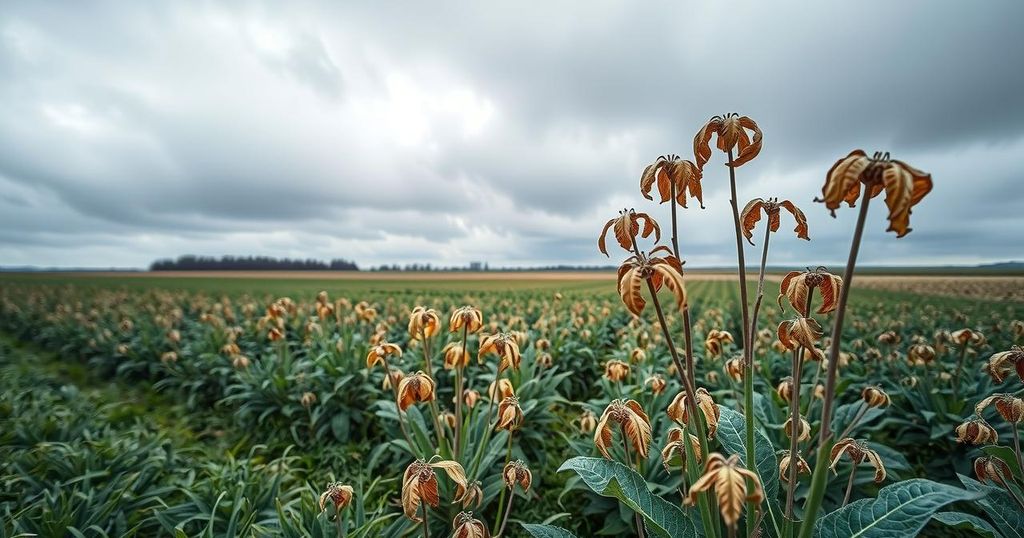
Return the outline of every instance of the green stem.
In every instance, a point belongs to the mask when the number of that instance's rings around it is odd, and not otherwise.
[[[824,495],[827,482],[827,463],[832,444],[830,440],[832,407],[834,403],[837,372],[843,323],[849,294],[870,200],[872,185],[862,185],[863,191],[860,209],[848,259],[837,309],[832,334],[819,438],[819,445],[809,494],[805,504],[804,519],[800,531],[800,538],[810,538]]]
[[[463,329],[463,335],[462,352],[455,366],[456,372],[456,393],[455,395],[456,419],[454,457],[455,461],[460,461],[462,439],[461,437],[462,423],[463,391],[463,370],[462,359],[467,355],[468,324],[464,324]]]
[[[504,501],[506,490],[511,490],[511,488],[506,487],[502,488],[498,504],[498,513],[492,528],[492,533],[496,536],[500,535],[499,528],[499,523],[503,518],[502,511],[504,507]],[[513,436],[513,430],[508,430],[508,441],[506,455],[506,460],[503,469],[510,462],[511,456]],[[511,505],[511,500],[508,504]]]
[[[629,444],[624,431],[623,432],[622,439],[624,450],[626,466],[632,468],[633,466],[630,455]],[[643,522],[639,512],[634,512],[634,519],[637,530],[637,534],[639,538],[644,538],[643,526]]]

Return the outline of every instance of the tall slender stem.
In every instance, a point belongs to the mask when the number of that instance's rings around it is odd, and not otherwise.
[[[730,201],[733,214],[737,252],[742,321],[743,362],[744,376],[745,458],[746,466],[756,473],[754,442],[753,383],[753,365],[749,334],[750,321],[749,317],[746,281],[746,270],[737,195],[734,160],[731,148],[728,152],[731,197]],[[747,535],[753,535],[755,523],[752,517],[747,517]],[[747,502],[748,514],[753,514],[755,507],[754,502]],[[748,489],[752,485],[748,481]]]
[[[422,505],[423,517],[422,527],[423,527],[424,538],[429,538],[428,512],[427,503],[423,501]]]
[[[509,490],[509,494],[511,495],[511,488],[502,488],[498,504],[498,513],[491,532],[496,536],[500,535],[499,528],[499,524],[502,520],[502,511],[506,490]],[[507,466],[511,459],[512,444],[514,431],[513,430],[509,430],[508,440],[505,463],[503,467]],[[511,506],[511,500],[509,504]]]
[[[436,431],[437,441],[437,450],[440,451],[442,446],[447,444],[447,440],[441,423],[437,400],[433,399],[429,404],[430,410]],[[421,327],[420,334],[423,350],[425,367],[427,375],[433,379],[430,349],[430,342],[425,333],[425,329]]]
[[[787,525],[793,518],[793,511],[795,496],[795,490],[798,473],[800,456],[798,448],[798,426],[800,419],[800,408],[799,404],[804,350],[799,346],[793,350],[792,361],[792,370],[793,390],[790,403],[791,423],[794,433],[790,438],[790,464],[786,508]],[[808,293],[805,305],[805,310],[810,316],[813,293]]]
[[[831,447],[830,439],[832,411],[834,400],[842,330],[846,308],[870,200],[871,185],[863,185],[863,195],[843,281],[832,333],[819,438],[819,443],[811,487],[805,506],[804,522],[801,526],[800,538],[810,538],[817,515],[821,505],[827,480],[827,460]]]
[[[495,538],[500,538],[504,534],[513,502],[514,497],[514,492],[510,491],[507,505],[505,511],[503,519],[497,534],[494,534]]]
[[[1010,424],[1014,443],[1014,450],[1016,455],[1018,466],[1021,470],[1024,470],[1024,458],[1022,455],[1019,435],[1017,425],[1018,424],[1012,423]]]
[[[851,469],[850,474],[846,488],[844,498],[842,503],[840,507],[846,506],[848,504],[851,494],[857,467],[857,463],[854,462]]]
[[[461,449],[462,412],[463,400],[463,366],[462,361],[467,354],[468,324],[464,324],[463,328],[462,345],[462,352],[455,366],[456,372],[456,392],[455,396],[456,418],[454,457],[455,461],[460,461]]]
[[[695,379],[695,367],[693,358],[691,337],[692,333],[689,309],[689,304],[684,304],[682,313],[684,330],[684,356],[687,376],[691,379]],[[671,241],[674,255],[678,260],[682,260],[680,253],[678,237],[677,212],[676,201],[677,192],[674,180],[670,185],[671,205],[671,224],[672,230]]]
[[[411,453],[415,453],[415,446],[409,434],[405,425],[403,416],[404,414],[399,405],[398,383],[394,383],[391,377],[391,369],[386,354],[382,358],[382,359],[388,381],[392,386],[395,397],[396,412],[398,416],[401,431],[407,442]]]

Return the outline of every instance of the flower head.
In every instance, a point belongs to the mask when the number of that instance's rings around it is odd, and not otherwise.
[[[714,489],[723,521],[730,527],[735,526],[743,509],[744,503],[748,501],[758,505],[764,500],[764,494],[759,477],[753,472],[743,467],[740,463],[739,456],[734,454],[727,459],[719,453],[712,453],[708,459],[702,476],[692,485],[685,503],[691,505],[695,504],[700,493]],[[748,480],[753,487],[748,491]]]
[[[705,340],[705,350],[708,356],[714,358],[720,357],[723,353],[726,345],[734,343],[734,339],[731,333],[725,330],[712,329],[707,334]]]
[[[1024,348],[1018,346],[1014,346],[1009,350],[993,354],[982,369],[990,375],[995,383],[1001,384],[1011,372],[1015,371],[1022,382],[1024,382]]]
[[[703,210],[702,190],[701,183],[702,173],[700,168],[691,161],[681,159],[678,155],[659,156],[657,160],[645,168],[640,180],[640,189],[643,196],[650,201],[654,199],[649,195],[652,187],[656,181],[662,204],[672,199],[672,188],[674,185],[676,195],[675,202],[686,208],[687,193],[698,201]]]
[[[499,403],[497,411],[497,419],[496,429],[514,431],[520,428],[524,419],[524,415],[519,403],[518,397],[512,396],[508,396]]]
[[[594,442],[605,458],[612,459],[609,451],[613,435],[612,428],[614,424],[618,424],[622,430],[622,434],[642,458],[647,458],[652,433],[649,419],[638,402],[634,400],[624,400],[615,399],[607,406],[598,423],[595,431]]]
[[[524,462],[520,460],[515,460],[506,464],[502,473],[503,480],[506,486],[512,490],[517,484],[525,491],[529,491],[532,484],[533,477],[531,472]]]
[[[408,333],[413,340],[418,340],[422,337],[430,338],[436,333],[440,326],[440,319],[438,314],[435,309],[430,309],[420,306],[416,306],[413,310],[410,316],[408,327]]]
[[[643,285],[649,279],[656,293],[664,284],[673,293],[678,309],[686,303],[686,292],[682,274],[682,262],[670,254],[666,247],[662,246],[654,249],[647,255],[641,252],[626,259],[618,270],[617,288],[621,299],[628,310],[635,315],[640,315],[646,304],[642,291]],[[654,255],[660,252],[665,252],[666,256],[660,257]]]
[[[1008,394],[995,394],[985,398],[976,405],[975,409],[975,413],[981,416],[982,412],[990,405],[994,404],[997,412],[1006,422],[1013,424],[1018,424],[1024,421],[1024,399]]]
[[[975,445],[990,444],[994,444],[998,442],[998,435],[995,429],[987,422],[983,418],[978,418],[972,419],[957,426],[955,430],[957,442],[962,443],[967,443]]]
[[[630,365],[625,362],[617,360],[610,360],[605,363],[604,375],[605,379],[614,382],[621,382],[629,376],[631,369]]]
[[[491,335],[483,336],[481,340],[478,352],[478,359],[482,360],[483,356],[489,353],[499,356],[500,360],[498,368],[499,373],[511,368],[518,370],[521,363],[521,355],[518,343],[513,335],[509,333],[497,333]]]
[[[889,396],[879,385],[870,385],[863,388],[861,393],[862,399],[869,408],[882,408],[887,407],[892,403]]]
[[[700,441],[698,437],[683,431],[681,428],[673,427],[668,431],[668,439],[665,446],[662,451],[662,458],[663,466],[668,470],[669,466],[678,458],[685,466],[686,458],[686,447],[685,442],[689,442],[692,451],[698,463],[703,461],[703,456]]]
[[[398,386],[397,403],[400,410],[404,411],[413,404],[417,402],[426,402],[433,401],[435,397],[435,382],[431,377],[422,371],[419,371],[414,374],[406,376],[401,380]]]
[[[647,377],[645,381],[645,386],[650,386],[652,393],[656,396],[661,394],[664,390],[666,386],[666,382],[663,377],[659,374],[654,374]]]
[[[808,463],[797,453],[795,458],[791,455],[790,451],[786,450],[780,459],[779,464],[779,473],[780,479],[784,482],[789,482],[792,466],[796,466],[797,477],[801,474],[810,474],[810,469]]]
[[[814,200],[824,203],[834,216],[841,203],[846,202],[850,207],[854,206],[861,192],[861,184],[868,190],[868,196],[872,198],[885,191],[885,202],[889,210],[888,218],[890,225],[887,231],[895,231],[900,238],[910,232],[909,223],[911,208],[922,200],[932,189],[931,175],[914,168],[901,161],[890,158],[888,153],[877,152],[870,158],[864,151],[858,149],[836,162],[828,172],[822,191],[822,198]]]
[[[1009,467],[1003,460],[991,455],[977,458],[974,463],[974,469],[978,480],[983,482],[989,480],[999,485],[1006,486],[1006,479],[1013,476]]]
[[[697,133],[694,139],[694,151],[697,166],[701,169],[709,161],[712,152],[709,144],[712,137],[717,135],[717,148],[723,152],[728,153],[738,149],[738,152],[727,165],[731,167],[738,167],[756,157],[762,148],[762,132],[754,121],[746,116],[740,116],[734,112],[720,116],[713,116]]]
[[[331,482],[319,498],[319,504],[321,511],[326,510],[327,506],[333,505],[337,513],[349,506],[354,497],[354,491],[352,487],[338,482]]]
[[[770,198],[766,200],[759,198],[755,198],[746,204],[741,214],[742,231],[748,242],[752,245],[753,230],[760,219],[762,212],[768,217],[768,228],[770,232],[777,232],[781,223],[781,209],[785,209],[792,214],[796,222],[794,230],[798,238],[809,240],[807,222],[804,213],[789,200],[779,202],[777,198]]]
[[[803,317],[792,320],[783,321],[778,327],[777,335],[779,340],[786,349],[793,350],[802,346],[805,352],[810,352],[813,359],[824,360],[824,352],[816,347],[816,343],[821,337],[823,333],[821,326],[812,318]]]
[[[425,502],[430,506],[435,507],[439,506],[439,498],[437,476],[434,470],[438,468],[443,469],[447,475],[456,485],[456,491],[455,502],[461,501],[466,493],[468,484],[465,475],[465,471],[459,463],[445,460],[430,462],[422,460],[417,460],[408,466],[404,474],[402,490],[402,503],[405,516],[416,523],[422,521],[417,514],[421,504]]]
[[[614,236],[619,244],[624,250],[632,252],[635,240],[638,235],[645,238],[655,233],[655,244],[660,240],[660,228],[655,220],[645,213],[637,213],[632,209],[623,209],[616,218],[610,219],[605,225],[598,240],[599,251],[608,256],[605,239],[609,228],[613,229]],[[641,223],[643,226],[641,231]]]
[[[785,309],[782,303],[783,297],[787,298],[791,306],[804,317],[810,316],[807,306],[808,296],[817,289],[821,297],[822,303],[817,311],[818,314],[825,314],[833,311],[837,308],[839,296],[843,285],[842,278],[826,271],[824,267],[819,267],[814,270],[788,272],[780,283],[780,291],[777,301],[781,309]]]
[[[460,512],[453,521],[453,530],[452,538],[489,538],[491,536],[487,527],[481,520],[474,518],[472,512]]]
[[[388,356],[402,357],[402,350],[397,344],[382,342],[370,348],[366,360],[367,368],[370,369],[379,364],[385,364]]]
[[[443,349],[444,363],[444,368],[449,370],[457,368],[464,368],[470,363],[470,354],[467,347],[463,346],[463,342],[448,342]]]
[[[708,429],[708,437],[713,438],[716,432],[720,416],[720,410],[707,390],[702,387],[696,389],[694,397],[696,406],[704,416]],[[689,423],[689,418],[687,408],[689,404],[686,391],[681,391],[673,400],[667,408],[667,413],[669,417],[676,422],[684,425]]]
[[[809,441],[811,428],[809,423],[805,417],[799,417],[799,429],[797,433],[797,441],[801,442]],[[793,421],[791,416],[784,422],[783,429],[787,437],[792,438],[794,434],[793,429]]]
[[[843,455],[849,457],[852,462],[857,465],[866,461],[875,469],[874,482],[881,483],[886,478],[886,471],[883,463],[877,452],[869,448],[865,442],[851,438],[844,438],[835,444],[831,450],[830,459],[830,468],[836,473],[835,467]]]
[[[456,332],[466,328],[467,332],[472,333],[478,332],[483,326],[482,314],[480,310],[471,306],[463,306],[455,310],[450,317],[449,328],[449,332]]]
[[[514,388],[511,381],[506,378],[499,378],[496,382],[492,382],[489,386],[488,391],[488,395],[491,400],[502,399],[510,396],[514,396],[515,394]]]

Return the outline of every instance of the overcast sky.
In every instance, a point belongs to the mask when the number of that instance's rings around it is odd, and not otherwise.
[[[637,184],[643,166],[664,152],[692,158],[692,136],[711,115],[734,111],[753,117],[765,133],[760,157],[738,169],[740,204],[755,196],[793,199],[809,215],[811,243],[795,239],[788,220],[772,243],[771,263],[834,263],[844,261],[857,210],[841,209],[836,220],[814,199],[830,164],[853,149],[885,150],[934,176],[934,190],[912,213],[913,232],[901,240],[886,232],[884,205],[873,204],[861,259],[874,264],[970,263],[1024,258],[1024,67],[1024,1],[998,2],[707,2],[436,2],[215,3],[211,2],[5,2],[0,11],[0,265],[144,267],[154,259],[192,253],[356,259],[361,265],[416,262],[456,265],[480,259],[493,265],[612,264],[597,251],[596,238],[604,222],[624,206],[647,210],[668,227],[668,208],[641,199]],[[727,171],[717,153],[704,171],[705,211],[693,206],[681,213],[683,256],[694,266],[735,262]]]

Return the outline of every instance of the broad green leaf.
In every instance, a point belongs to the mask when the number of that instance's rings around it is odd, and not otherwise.
[[[563,463],[558,472],[569,470],[575,471],[589,488],[601,495],[616,498],[636,512],[642,515],[645,520],[647,529],[658,536],[669,538],[684,538],[697,536],[693,523],[678,507],[651,493],[646,481],[638,474],[620,463],[600,458],[582,457],[574,457]]]
[[[861,411],[865,413],[857,422],[851,431],[846,435],[856,437],[856,433],[862,427],[883,414],[883,409],[879,408],[868,408],[864,410],[865,406],[863,401],[859,400],[855,402],[841,405],[836,408],[832,422],[832,429],[837,437],[846,430]]]
[[[761,430],[755,430],[755,468],[761,480],[769,513],[766,520],[770,522],[778,536],[781,525],[782,516],[777,503],[779,487],[778,464],[772,443]],[[730,455],[734,454],[739,455],[745,466],[745,416],[730,408],[719,405],[720,417],[716,436],[725,451]]]
[[[938,509],[952,502],[970,500],[980,497],[979,493],[923,479],[911,479],[882,488],[875,499],[861,499],[824,516],[816,523],[814,535],[825,538],[878,538],[885,537],[900,538],[916,535]]]
[[[528,534],[535,538],[576,538],[576,536],[570,532],[559,527],[551,525],[533,524],[521,523],[521,525]]]
[[[1014,500],[1002,489],[986,485],[963,475],[958,475],[962,483],[970,490],[985,495],[976,502],[984,509],[996,528],[1007,538],[1024,538],[1024,512]]]
[[[976,534],[985,538],[1002,538],[1002,535],[988,522],[976,516],[959,512],[943,512],[935,514],[932,519],[941,523],[954,529],[972,531]]]

